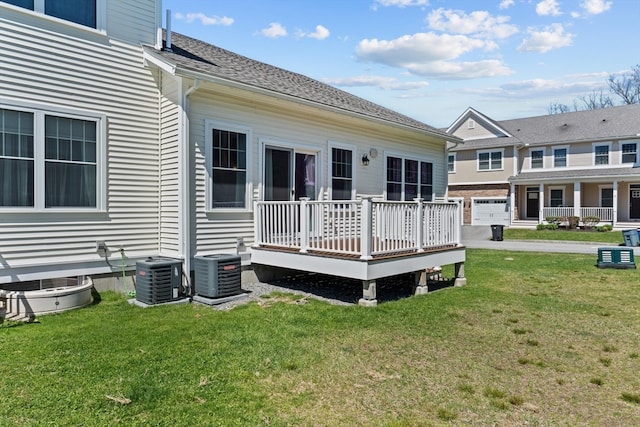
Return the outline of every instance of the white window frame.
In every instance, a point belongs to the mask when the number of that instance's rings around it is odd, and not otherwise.
[[[467,123],[467,128],[470,129],[474,129],[475,127],[475,121],[473,119],[469,119]]]
[[[332,141],[328,141],[328,156],[327,175],[329,178],[329,199],[333,201],[333,176],[332,172],[333,162],[333,148],[339,149],[352,152],[352,161],[351,170],[352,176],[351,181],[352,185],[351,194],[351,199],[355,201],[357,187],[356,183],[357,171],[357,163],[359,159],[357,157],[357,149],[355,145]]]
[[[234,212],[249,212],[253,209],[251,201],[252,187],[252,169],[251,165],[252,141],[252,128],[244,124],[234,123],[212,119],[205,119],[205,202],[206,204],[205,211],[213,213]],[[246,134],[246,157],[245,194],[245,206],[241,208],[212,208],[213,172],[213,129],[225,131]]]
[[[640,155],[639,151],[640,147],[640,141],[632,140],[630,141],[621,141],[619,142],[620,146],[620,164],[638,164],[640,161]],[[636,148],[635,153],[635,162],[624,162],[623,160],[623,156],[624,154],[622,150],[623,149],[623,145],[635,145]]]
[[[447,160],[447,170],[449,174],[454,174],[456,173],[457,157],[457,153],[448,153]],[[450,170],[448,169],[449,163],[449,158],[450,156],[453,157],[453,166],[452,170]]]
[[[79,213],[92,212],[106,212],[107,202],[107,175],[106,171],[107,147],[107,116],[101,113],[84,110],[78,110],[62,107],[16,101],[11,101],[0,99],[0,108],[5,109],[30,113],[34,114],[34,206],[8,207],[0,207],[0,212],[44,212],[49,213],[58,212]],[[46,115],[96,122],[96,207],[45,207],[45,164],[47,160],[45,156],[45,119]]]
[[[421,157],[414,154],[410,154],[397,152],[385,152],[384,157],[384,190],[383,192],[385,200],[389,200],[387,190],[388,186],[387,173],[387,162],[389,157],[402,159],[402,164],[401,175],[402,179],[401,183],[402,187],[401,194],[401,201],[406,201],[405,188],[406,184],[405,175],[405,162],[409,160],[418,162],[418,193],[420,193],[420,197],[424,199],[424,198],[420,192],[422,184],[420,181],[420,168],[422,162],[431,163],[432,167],[432,184],[431,182],[432,192],[430,200],[425,199],[425,201],[431,201],[436,193],[436,173],[435,168],[437,163],[433,158],[427,157]]]
[[[544,147],[540,148],[530,148],[529,153],[529,169],[545,169],[546,163],[546,151]],[[534,168],[533,165],[533,158],[532,156],[534,151],[542,151],[542,167],[540,168]]]
[[[548,202],[546,206],[550,207],[554,207],[552,206],[551,205],[551,194],[553,190],[561,190],[562,192],[562,202],[560,206],[557,207],[566,207],[566,187],[564,186],[551,186],[549,187],[548,196]]]
[[[569,146],[567,145],[565,146],[557,146],[552,148],[552,164],[553,168],[565,168],[569,167],[570,164],[569,159],[570,155],[569,150]],[[556,166],[556,151],[559,150],[564,150],[562,149],[566,150],[566,155],[565,159],[566,163],[564,166]]]
[[[107,28],[107,0],[96,0],[96,28],[94,28],[45,14],[45,0],[34,0],[34,10],[32,10],[6,3],[0,1],[0,9],[5,8],[13,10],[21,13],[38,16],[37,17],[74,28],[92,32],[97,32],[102,34],[106,34]]]
[[[592,164],[597,167],[609,166],[611,163],[611,149],[612,145],[610,141],[605,143],[593,143],[592,146]],[[597,161],[597,156],[596,151],[598,147],[607,147],[607,163],[598,164]]]
[[[602,191],[607,189],[612,190],[612,192],[613,194],[613,186],[611,185],[599,185],[599,190],[598,194],[599,200],[599,207],[604,207],[602,203]],[[613,205],[614,195],[612,194],[612,206],[610,207],[614,207]]]
[[[477,172],[483,172],[500,171],[504,170],[505,157],[504,156],[504,149],[500,149],[496,150],[478,150],[476,153],[476,160]],[[489,154],[489,169],[480,169],[480,154]],[[500,168],[493,168],[492,165],[492,157],[491,159],[493,153],[500,153],[501,158],[500,163]]]

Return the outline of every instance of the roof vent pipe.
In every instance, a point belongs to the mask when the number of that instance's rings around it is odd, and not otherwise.
[[[166,41],[165,50],[168,51],[172,51],[171,36],[171,10],[167,8],[166,15]]]

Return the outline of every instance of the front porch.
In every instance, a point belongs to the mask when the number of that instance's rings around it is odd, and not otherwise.
[[[342,201],[312,201],[306,198],[296,202],[262,201],[254,203],[254,227],[255,243],[252,249],[252,263],[362,280],[363,296],[359,304],[369,306],[376,305],[376,279],[413,272],[416,278],[416,294],[428,292],[428,276],[440,266],[453,264],[455,268],[455,285],[465,284],[464,272],[465,250],[461,243],[461,213],[457,204],[428,202],[418,199],[411,202],[399,202],[375,200],[371,197],[365,197],[360,200]]]

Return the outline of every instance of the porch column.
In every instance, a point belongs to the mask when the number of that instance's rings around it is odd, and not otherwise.
[[[613,196],[612,221],[612,226],[616,228],[618,213],[618,181],[614,179],[612,189]]]
[[[467,280],[464,274],[464,262],[459,262],[454,265],[455,278],[454,285],[455,286],[463,286],[467,284]]]
[[[580,218],[582,217],[581,212],[581,184],[578,180],[578,182],[574,182],[574,216]]]
[[[369,307],[373,307],[377,306],[376,291],[376,280],[362,280],[363,288],[363,296],[358,302],[359,306]]]
[[[540,182],[539,187],[539,197],[538,195],[539,201],[539,223],[543,223],[544,219],[544,184]]]
[[[510,208],[509,206],[510,212],[510,224],[511,224],[518,218],[515,218],[515,184],[511,183],[510,184],[510,189],[509,198]]]
[[[363,196],[362,201],[362,213],[361,234],[360,238],[361,240],[361,254],[360,259],[366,260],[372,258],[371,254],[372,246],[372,202],[373,196]],[[374,297],[375,299],[375,292]]]
[[[307,253],[309,244],[309,228],[308,221],[309,217],[308,210],[308,203],[310,199],[309,197],[301,197],[300,200],[300,253]]]
[[[259,247],[261,242],[261,223],[263,218],[259,209],[258,199],[253,199],[253,206],[254,228],[254,240],[253,247]]]
[[[416,246],[417,252],[424,252],[423,245],[423,234],[424,226],[423,228],[424,217],[423,202],[424,198],[415,198],[414,200],[417,204],[416,227]]]

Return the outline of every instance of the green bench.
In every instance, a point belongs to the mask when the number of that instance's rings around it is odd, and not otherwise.
[[[634,259],[634,253],[632,248],[618,247],[605,247],[603,248],[598,248],[598,268],[607,268],[630,269],[635,269],[636,267]]]

